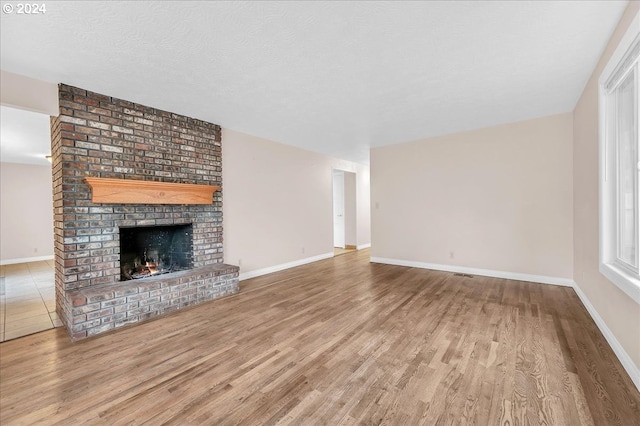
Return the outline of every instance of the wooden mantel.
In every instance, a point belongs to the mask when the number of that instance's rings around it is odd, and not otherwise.
[[[180,204],[195,205],[212,204],[214,191],[219,190],[219,186],[173,183],[152,181],[85,177],[85,180],[92,190],[92,202],[97,203],[130,204]]]

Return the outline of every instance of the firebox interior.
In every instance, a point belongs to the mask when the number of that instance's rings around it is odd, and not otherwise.
[[[193,248],[192,227],[191,223],[182,225],[137,227],[128,228],[120,227],[120,253],[121,281],[136,279],[185,270],[193,268]]]

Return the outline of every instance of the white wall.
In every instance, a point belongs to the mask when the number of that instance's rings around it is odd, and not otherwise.
[[[640,389],[640,306],[616,286],[599,273],[599,245],[598,152],[598,95],[597,82],[602,71],[634,17],[640,10],[640,2],[630,2],[581,96],[573,113],[574,123],[574,153],[573,157],[574,171],[574,257],[575,282],[593,308],[592,315],[600,320],[608,330],[603,330],[605,335]]]
[[[52,175],[50,166],[27,165],[1,162],[0,169],[0,263],[5,264],[49,258],[53,258],[53,220]],[[57,116],[59,112],[58,105],[58,84],[47,82],[0,70],[0,104],[20,109]]]
[[[541,277],[542,281],[569,283],[573,276],[572,263],[573,230],[572,225],[572,114],[564,114],[493,127],[371,150],[372,257],[395,261],[400,264],[418,263],[447,268],[460,267]]]
[[[356,173],[358,228],[357,242],[360,246],[370,243],[369,219],[368,166],[345,161],[226,129],[223,129],[222,143],[223,149],[223,210],[225,263],[240,265],[240,270],[245,278],[250,271],[260,273],[278,266],[301,262],[314,258],[332,255],[333,244],[332,189],[332,172],[334,168]]]
[[[0,166],[0,260],[2,264],[14,263],[53,257],[53,211],[51,167],[8,163],[2,162]]]
[[[356,189],[357,227],[357,245],[358,249],[369,247],[371,244],[371,216],[370,193],[370,167],[359,167],[356,176]]]
[[[333,190],[333,231],[334,235],[333,240],[334,244],[334,248],[344,248],[346,243],[345,238],[345,180],[344,178],[345,172],[341,170],[333,170],[332,176]]]
[[[357,177],[355,173],[348,172],[344,172],[344,190],[345,198],[344,202],[345,234],[345,244],[349,246],[357,246],[357,187],[356,189],[357,181]]]
[[[56,117],[59,113],[58,100],[58,88],[57,84],[34,79],[2,70],[0,70],[0,103],[3,105],[45,114]]]

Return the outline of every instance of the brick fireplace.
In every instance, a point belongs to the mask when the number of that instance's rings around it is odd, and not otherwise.
[[[222,211],[221,129],[217,125],[65,85],[59,85],[60,115],[51,119],[57,311],[75,341],[192,305],[238,292],[238,267],[223,264]],[[165,230],[176,226],[180,229],[189,229],[189,236],[179,244],[190,244],[188,268],[131,280],[123,280],[123,270],[129,268],[135,257],[144,258],[145,252],[121,261],[121,232],[137,227],[147,230],[153,227]],[[126,202],[94,202],[87,178],[104,178],[128,181],[160,182],[220,187],[206,204],[172,204],[140,202],[136,199]],[[142,249],[147,251],[157,249],[150,246]]]

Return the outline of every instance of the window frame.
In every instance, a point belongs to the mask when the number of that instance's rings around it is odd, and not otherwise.
[[[640,13],[638,13],[602,72],[598,82],[599,167],[599,271],[640,305],[640,249],[638,245],[640,237],[636,234],[636,258],[637,267],[631,267],[618,259],[618,237],[619,233],[618,200],[619,192],[617,187],[618,171],[617,140],[612,142],[612,125],[609,121],[610,114],[615,114],[617,99],[607,88],[607,84],[619,71],[620,66],[631,56],[631,48],[640,43]],[[640,87],[640,61],[636,60],[617,76],[613,93],[631,70],[635,69],[635,83],[636,95],[635,104],[636,124],[636,139],[640,137]],[[640,234],[640,177],[636,177],[636,187],[638,191],[634,200],[636,212],[636,232]],[[638,164],[640,170],[640,152],[638,152]]]

